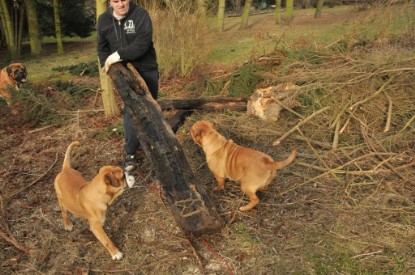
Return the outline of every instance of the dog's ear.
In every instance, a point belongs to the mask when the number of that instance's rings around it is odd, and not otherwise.
[[[201,127],[197,125],[193,125],[190,131],[192,139],[194,140],[194,142],[200,145],[201,145],[201,143],[203,132],[203,127]]]
[[[108,185],[115,187],[119,187],[121,186],[120,179],[117,174],[119,173],[114,173],[114,171],[112,171],[107,173],[106,173],[104,177],[104,182]]]
[[[11,76],[12,72],[12,66],[8,66],[6,69],[8,76]]]
[[[124,171],[123,169],[119,167],[115,167],[113,170],[113,172],[115,176],[118,180],[122,180],[124,177]]]

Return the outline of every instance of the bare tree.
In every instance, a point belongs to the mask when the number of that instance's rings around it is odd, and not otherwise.
[[[15,37],[15,29],[12,20],[12,18],[9,12],[8,6],[6,2],[6,0],[0,0],[0,20],[2,21],[2,25],[4,32],[6,40],[6,43],[8,51],[8,59],[12,60],[17,58],[18,56],[18,51],[16,42]]]
[[[218,27],[219,31],[223,31],[224,29],[224,24],[225,6],[225,0],[219,0],[218,5],[218,12],[217,17]]]
[[[317,6],[316,8],[314,17],[316,18],[320,18],[321,17],[322,7],[323,9],[324,0],[318,0],[317,2]]]
[[[286,20],[287,22],[291,22],[293,19],[294,2],[294,0],[286,0]]]
[[[42,49],[41,39],[37,13],[34,2],[33,0],[26,0],[27,19],[28,21],[28,30],[31,49],[31,56],[35,56],[41,53]]]
[[[206,0],[197,0],[197,7],[198,15],[203,16],[201,17],[206,17],[207,13]]]
[[[55,23],[55,28],[57,43],[57,51],[58,55],[62,55],[64,52],[62,36],[62,32],[61,25],[60,15],[59,0],[53,0],[54,17]]]
[[[281,4],[282,0],[276,0],[276,5],[274,14],[275,22],[276,24],[280,24],[281,22]]]
[[[252,5],[253,0],[246,0],[245,3],[242,15],[241,22],[239,29],[245,29],[247,26],[249,17],[249,13]]]

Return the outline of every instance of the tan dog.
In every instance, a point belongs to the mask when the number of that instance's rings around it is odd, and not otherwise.
[[[5,99],[7,103],[13,114],[17,114],[17,111],[13,105],[12,95],[10,91],[12,89],[19,90],[20,84],[26,82],[27,78],[27,74],[26,67],[21,63],[12,63],[0,71],[0,97]]]
[[[266,190],[269,184],[277,175],[276,170],[283,168],[295,159],[297,151],[293,150],[289,157],[285,160],[281,162],[276,162],[269,156],[261,152],[235,144],[232,140],[227,140],[215,130],[210,122],[204,121],[195,122],[189,131],[192,138],[203,150],[205,154],[208,166],[212,172],[217,182],[218,186],[214,190],[220,190],[224,189],[225,179],[241,182],[241,190],[251,199],[247,205],[240,207],[241,212],[249,210],[259,203],[259,199],[256,195],[257,190]]]
[[[78,141],[70,144],[66,152],[63,164],[62,170],[57,176],[54,182],[56,192],[61,210],[65,229],[69,231],[73,230],[73,224],[68,216],[68,211],[73,214],[87,219],[90,225],[91,230],[97,238],[107,249],[110,253],[113,260],[118,260],[122,259],[123,255],[107,235],[103,228],[105,222],[107,207],[124,191],[126,184],[123,169],[113,166],[105,166],[100,169],[98,174],[88,183],[79,172],[70,167],[70,155],[72,147],[80,145]]]

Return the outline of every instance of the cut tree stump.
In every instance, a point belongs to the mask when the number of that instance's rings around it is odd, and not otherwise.
[[[187,237],[196,238],[206,233],[219,230],[222,226],[223,222],[202,185],[197,183],[193,173],[182,148],[170,126],[164,118],[160,107],[150,94],[144,81],[131,65],[127,68],[118,62],[109,68],[109,75],[113,82],[115,88],[119,93],[128,112],[130,113],[137,131],[137,135],[143,149],[152,166],[157,178],[160,182],[163,194],[178,225]]]

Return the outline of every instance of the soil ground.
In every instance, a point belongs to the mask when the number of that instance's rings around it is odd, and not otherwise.
[[[0,185],[1,195],[0,268],[4,274],[282,274],[382,273],[386,272],[407,274],[415,269],[413,195],[406,199],[401,193],[413,192],[413,183],[387,183],[381,186],[369,181],[351,187],[342,185],[326,176],[321,179],[322,183],[310,183],[292,191],[293,186],[306,180],[301,174],[305,168],[294,165],[282,169],[268,191],[259,193],[261,203],[250,212],[241,212],[237,209],[247,201],[237,183],[228,183],[224,192],[213,192],[214,180],[205,162],[203,153],[186,134],[192,123],[200,119],[208,119],[214,122],[219,131],[239,144],[263,151],[278,160],[285,158],[293,147],[307,152],[307,145],[288,138],[284,146],[272,147],[272,142],[279,136],[270,131],[280,123],[288,129],[296,123],[283,117],[277,124],[264,123],[240,113],[224,112],[214,113],[196,113],[188,118],[177,134],[198,181],[205,186],[225,223],[222,230],[191,243],[185,238],[173,219],[168,205],[162,200],[151,168],[143,152],[137,152],[139,168],[136,174],[137,185],[128,190],[109,208],[105,230],[126,256],[121,262],[112,261],[106,250],[91,233],[85,220],[74,217],[74,229],[71,233],[64,230],[53,185],[54,178],[59,171],[67,145],[75,139],[81,140],[81,146],[73,150],[72,165],[88,179],[92,178],[102,165],[123,165],[123,141],[119,118],[106,118],[101,109],[100,103],[92,96],[85,99],[85,110],[62,113],[70,122],[63,126],[40,127],[19,116],[12,116],[4,104],[0,110]],[[294,25],[327,24],[346,21],[356,16],[355,11],[336,13],[326,12],[317,24],[311,13],[296,17]],[[271,14],[251,16],[252,27],[245,34],[254,35],[275,30]],[[374,210],[363,205],[373,200],[387,202],[394,211]],[[66,43],[66,48],[75,51],[92,50],[94,42]],[[99,80],[78,76],[72,80],[81,83],[98,83]],[[161,80],[161,92],[167,94],[172,82]],[[389,226],[388,233],[377,231],[380,222]],[[329,152],[324,152],[324,158],[336,157]],[[28,71],[37,69],[35,63],[31,63]],[[298,161],[306,159],[306,154],[300,154]],[[228,26],[228,32],[237,26]],[[271,129],[264,134],[263,129]]]

